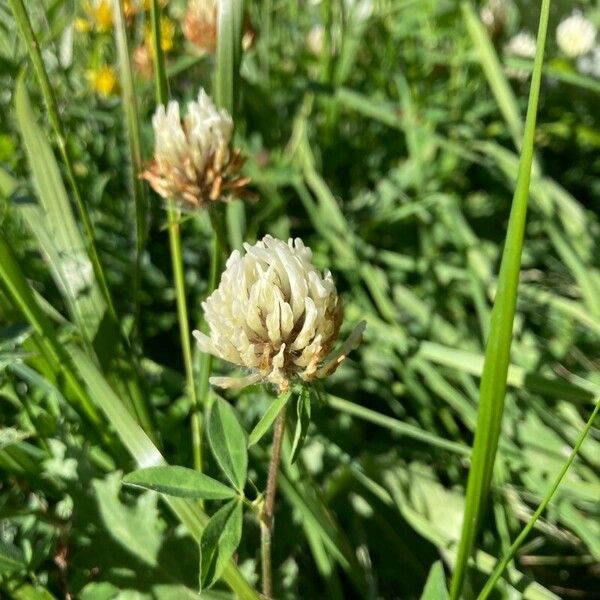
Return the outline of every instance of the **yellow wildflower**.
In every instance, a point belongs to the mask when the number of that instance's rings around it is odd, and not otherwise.
[[[108,97],[116,93],[118,88],[118,81],[115,71],[112,67],[105,65],[101,66],[101,67],[88,71],[88,78],[91,86],[94,91],[101,96]]]
[[[84,18],[79,17],[75,19],[74,24],[75,30],[80,33],[88,33],[91,29],[91,25],[89,20]]]
[[[110,0],[92,0],[92,2],[87,2],[86,11],[95,27],[99,32],[106,32],[113,26],[113,14]]]
[[[161,47],[164,52],[169,52],[174,47],[175,27],[174,22],[167,17],[161,17],[160,26]],[[147,25],[145,37],[145,42],[148,48],[153,48],[152,37],[152,27]]]

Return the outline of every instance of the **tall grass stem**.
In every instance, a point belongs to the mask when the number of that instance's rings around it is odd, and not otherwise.
[[[480,387],[479,408],[466,494],[466,502],[461,535],[450,592],[451,600],[456,600],[460,598],[469,559],[473,550],[477,533],[487,501],[501,428],[506,388],[522,251],[523,245],[533,156],[537,109],[541,82],[542,69],[549,14],[550,0],[542,0],[536,52],[517,179],[499,275],[498,286],[491,317],[490,329]]]

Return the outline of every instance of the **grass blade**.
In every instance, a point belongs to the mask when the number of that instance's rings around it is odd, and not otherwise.
[[[139,123],[137,99],[134,86],[124,13],[123,0],[114,0],[113,8],[114,18],[114,26],[117,50],[119,59],[120,81],[122,93],[122,101],[127,128],[129,149],[131,160],[131,184],[135,204],[136,238],[136,259],[134,300],[137,314],[138,291],[140,284],[140,275],[141,259],[145,244],[146,232],[147,199],[144,185],[139,176],[143,168],[143,158]]]
[[[93,228],[89,214],[81,196],[75,175],[71,158],[67,149],[66,137],[59,114],[57,104],[43,60],[40,46],[32,27],[30,20],[22,0],[8,0],[22,38],[28,50],[48,112],[49,117],[67,173],[68,178],[79,214],[84,228],[86,248],[94,269],[95,274],[108,307],[110,315],[116,320],[116,314],[103,269],[98,255]]]
[[[407,437],[421,441],[430,446],[434,446],[448,451],[466,456],[469,456],[471,452],[470,448],[466,445],[444,439],[436,435],[412,425],[403,422],[392,417],[387,416],[365,407],[328,394],[327,403],[330,407],[353,416],[378,425],[396,433]]]
[[[508,551],[502,559],[497,565],[478,596],[478,600],[485,600],[492,592],[496,583],[514,556],[533,528],[536,522],[551,501],[562,480],[571,466],[591,428],[600,409],[600,400],[598,400],[594,409],[584,428],[581,432],[567,460],[563,465],[558,473],[546,495],[521,532],[510,547]]]
[[[519,276],[524,235],[532,164],[536,121],[550,1],[543,0],[540,13],[537,47],[529,99],[519,168],[498,281],[498,287],[491,318],[490,329],[480,387],[480,402],[472,458],[467,487],[465,512],[456,563],[451,585],[450,596],[452,600],[458,600],[461,594],[465,574],[489,491],[501,427],[506,388]]]
[[[59,169],[45,135],[36,122],[24,81],[21,77],[17,83],[15,93],[16,115],[40,205],[19,200],[16,204],[36,239],[40,250],[48,258],[47,263],[57,286],[62,294],[72,319],[79,329],[83,338],[91,345],[106,311],[106,306],[94,277],[90,262],[85,252],[84,242],[71,211],[71,207],[61,179]]]
[[[243,0],[223,0],[218,3],[216,64],[213,87],[213,98],[218,107],[224,108],[235,118],[238,94],[239,66],[241,59],[241,40],[244,9]],[[226,216],[228,235],[231,247],[241,249],[244,239],[244,234],[246,227],[245,210],[242,201],[235,200],[228,203],[226,210]]]

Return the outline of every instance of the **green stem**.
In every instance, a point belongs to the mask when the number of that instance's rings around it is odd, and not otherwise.
[[[190,400],[193,456],[194,467],[202,471],[201,424],[201,418],[198,405],[192,355],[188,312],[185,291],[184,267],[183,263],[180,231],[177,212],[171,204],[168,209],[169,241],[176,296],[176,300],[180,334],[186,379],[186,385]]]
[[[158,103],[166,105],[169,97],[168,78],[167,80],[164,58],[164,53],[160,41],[161,37],[160,32],[160,7],[157,0],[152,0],[151,5],[152,41],[152,45],[154,61],[155,85],[155,92]]]
[[[198,406],[192,356],[188,311],[185,292],[185,281],[179,221],[179,212],[172,201],[168,201],[167,207],[169,242],[176,296],[176,300],[181,342],[186,378],[187,390],[190,398],[193,457],[194,466],[200,471],[202,467],[201,428],[201,419]],[[164,56],[160,42],[160,8],[157,0],[152,0],[151,7],[152,36],[154,55],[156,99],[158,104],[166,105],[168,101],[168,84],[164,62]]]
[[[221,227],[216,221],[220,216],[211,214],[211,221],[213,228],[213,240],[211,254],[211,258],[207,291],[207,297],[215,290],[217,286],[220,268],[222,261],[224,250]],[[198,386],[198,391],[199,407],[207,407],[209,388],[209,379],[212,367],[212,355],[207,353],[202,353],[200,359],[200,372]]]
[[[131,162],[131,184],[135,203],[136,247],[135,291],[134,293],[136,322],[138,315],[137,291],[140,289],[141,261],[146,238],[146,218],[147,200],[143,183],[139,176],[143,169],[143,160],[137,101],[132,72],[123,5],[123,0],[118,0],[114,5],[115,37],[119,60],[122,101],[127,124],[128,140]]]
[[[287,405],[285,403],[276,420],[268,474],[265,501],[261,515],[261,551],[262,573],[262,591],[264,598],[272,599],[272,555],[271,551],[272,543],[273,521],[277,484],[277,478],[280,462],[286,422]]]
[[[54,132],[62,159],[64,163],[76,206],[84,228],[86,248],[93,266],[94,272],[107,305],[109,313],[113,320],[117,321],[116,313],[96,247],[93,226],[87,209],[82,199],[76,179],[70,155],[67,148],[66,137],[59,114],[57,104],[43,60],[39,44],[22,0],[8,0],[22,38],[25,43],[37,77],[47,109],[50,122]]]
[[[510,547],[505,555],[495,568],[476,600],[485,600],[493,590],[496,583],[514,556],[533,528],[538,519],[547,507],[571,465],[579,452],[580,448],[589,432],[600,409],[600,400],[598,400],[594,409],[582,431],[581,431],[571,452],[567,460],[563,465],[552,484],[546,495],[519,535]]]
[[[126,119],[131,165],[131,183],[135,206],[136,238],[136,254],[133,293],[135,326],[134,331],[137,343],[135,349],[131,347],[127,340],[124,340],[134,362],[135,381],[130,393],[135,414],[139,422],[155,443],[159,442],[155,434],[155,425],[147,397],[140,389],[138,376],[139,370],[139,355],[141,351],[141,338],[139,328],[139,292],[141,285],[141,264],[146,238],[146,218],[147,200],[144,186],[139,176],[143,169],[143,162],[137,100],[133,81],[123,5],[123,0],[119,0],[114,3],[115,38],[119,57],[120,75],[123,107]]]
[[[490,321],[490,329],[480,387],[480,400],[471,463],[467,485],[464,517],[450,592],[450,600],[458,600],[461,595],[466,572],[488,496],[501,429],[507,382],[513,326],[517,296],[533,157],[537,107],[539,98],[544,52],[548,23],[550,0],[543,0],[541,7],[537,41],[537,48],[530,91],[518,173],[498,280],[498,286]]]

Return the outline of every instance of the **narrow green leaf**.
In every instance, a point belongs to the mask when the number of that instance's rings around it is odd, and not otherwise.
[[[146,235],[146,223],[147,201],[144,185],[139,176],[143,168],[143,159],[138,111],[138,102],[132,72],[124,12],[124,0],[117,0],[113,3],[114,25],[114,31],[119,61],[120,81],[122,93],[122,104],[127,125],[128,139],[131,161],[131,186],[135,202],[136,228],[136,257],[135,290],[139,288],[141,257],[144,247]],[[134,297],[137,302],[137,293],[133,292]]]
[[[506,122],[516,147],[520,149],[523,125],[517,101],[507,80],[493,45],[483,24],[470,3],[465,2],[461,5],[468,32],[474,45],[475,50],[498,106]]]
[[[200,574],[201,588],[206,589],[215,583],[221,575],[224,567],[236,550],[240,542],[242,530],[242,503],[238,498],[226,504],[213,515],[208,522],[201,537],[200,545],[201,567]]]
[[[310,423],[311,417],[311,392],[308,388],[303,388],[301,393],[298,398],[296,407],[297,419],[294,437],[291,452],[291,463],[297,462],[296,461],[304,444]]]
[[[41,46],[34,31],[26,8],[22,0],[8,0],[21,37],[27,49],[45,102],[49,117],[67,173],[67,177],[70,184],[77,209],[84,229],[86,249],[91,262],[99,285],[107,305],[111,318],[116,321],[116,315],[106,280],[103,268],[100,262],[96,246],[94,231],[87,207],[82,198],[75,174],[72,158],[69,153],[64,128],[59,113],[57,103],[43,59]]]
[[[327,398],[327,404],[332,408],[369,422],[374,423],[389,430],[404,436],[421,441],[427,444],[447,450],[451,452],[469,456],[472,451],[467,445],[447,440],[427,431],[413,425],[405,423],[399,420],[335,396],[329,395]]]
[[[15,103],[17,119],[40,204],[19,200],[16,204],[36,239],[41,253],[45,256],[52,275],[67,305],[72,319],[88,342],[92,342],[106,311],[106,305],[97,284],[92,265],[87,255],[83,238],[76,224],[58,166],[46,135],[37,124],[36,120],[23,79],[17,81],[15,93]]]
[[[239,67],[241,59],[241,43],[244,8],[244,0],[222,0],[218,2],[216,62],[214,74],[213,97],[218,107],[224,108],[235,118],[235,113],[238,96]],[[245,207],[241,201],[236,200],[229,203],[226,209],[226,217],[229,241],[233,248],[242,248],[246,226]]]
[[[12,544],[7,543],[0,540],[0,573],[8,573],[25,568],[25,560],[22,551]]]
[[[122,479],[124,483],[132,486],[144,488],[175,497],[214,500],[228,499],[237,496],[235,491],[218,481],[197,471],[181,466],[155,466],[131,472]]]
[[[491,318],[490,329],[480,387],[480,398],[478,416],[466,494],[466,503],[461,535],[450,593],[452,600],[458,600],[461,596],[466,569],[474,546],[478,529],[487,501],[499,439],[506,391],[513,323],[515,312],[532,166],[537,111],[550,4],[549,0],[542,0],[536,53],[517,180],[498,280],[498,287]],[[465,11],[468,11],[468,5],[464,3]]]
[[[241,426],[232,406],[221,398],[217,398],[211,407],[208,418],[208,438],[213,453],[222,470],[238,491],[242,492],[245,484],[247,472],[247,460],[246,433]]]
[[[448,600],[448,593],[446,585],[444,570],[441,561],[437,561],[432,566],[429,573],[424,590],[421,596],[421,600]]]
[[[251,446],[257,443],[265,434],[269,429],[286,403],[288,402],[292,394],[291,390],[278,396],[269,406],[262,417],[249,435],[248,446]]]

